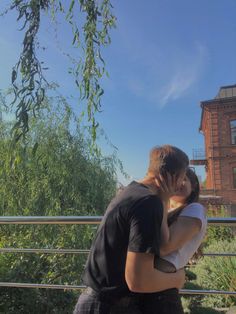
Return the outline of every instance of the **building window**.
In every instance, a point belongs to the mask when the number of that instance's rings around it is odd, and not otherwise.
[[[236,144],[236,120],[231,120],[233,121],[230,121],[231,137],[231,144]]]
[[[233,188],[235,188],[236,190],[236,167],[234,167],[233,170]]]

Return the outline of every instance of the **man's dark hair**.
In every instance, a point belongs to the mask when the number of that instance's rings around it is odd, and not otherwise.
[[[152,149],[150,153],[150,157],[148,170],[148,174],[151,175],[156,176],[160,174],[161,174],[165,175],[167,171],[168,172],[172,175],[177,174],[184,170],[188,167],[189,163],[189,161],[188,157],[183,151],[176,147],[169,145],[166,145],[162,146],[157,146]]]

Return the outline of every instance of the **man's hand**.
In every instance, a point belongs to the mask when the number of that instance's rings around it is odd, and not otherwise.
[[[156,184],[160,189],[161,195],[160,195],[163,202],[168,202],[170,198],[171,197],[175,194],[177,187],[177,180],[176,175],[173,175],[173,177],[170,173],[166,172],[166,178],[162,177],[164,176],[160,174],[159,176],[155,178],[155,182]]]

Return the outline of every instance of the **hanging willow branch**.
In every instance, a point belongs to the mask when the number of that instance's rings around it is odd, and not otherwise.
[[[98,124],[96,120],[96,113],[101,110],[101,97],[104,92],[100,84],[100,80],[105,72],[105,63],[101,55],[101,47],[108,45],[110,42],[109,30],[115,26],[115,17],[111,14],[112,6],[109,0],[70,0],[69,7],[65,8],[69,1],[49,0],[13,0],[11,5],[5,12],[6,15],[10,10],[17,10],[18,14],[17,21],[22,22],[21,30],[25,32],[24,34],[23,47],[19,60],[12,71],[12,82],[14,94],[14,98],[13,103],[16,107],[16,123],[13,129],[15,141],[25,137],[29,129],[29,118],[31,114],[35,115],[40,108],[45,96],[45,90],[47,83],[43,71],[43,63],[38,60],[36,55],[37,45],[37,36],[41,22],[40,18],[43,11],[50,11],[54,14],[61,12],[65,15],[65,19],[71,27],[73,34],[72,46],[78,48],[78,56],[75,61],[73,70],[71,71],[75,78],[75,83],[79,90],[80,100],[86,102],[86,110],[81,113],[86,116],[89,123],[92,138],[95,142]],[[78,27],[80,21],[84,22],[83,26]]]
[[[44,99],[45,91],[43,83],[47,81],[43,77],[41,64],[37,58],[35,50],[36,38],[40,25],[40,18],[41,10],[44,10],[49,4],[49,0],[32,0],[27,2],[22,0],[15,0],[11,8],[12,9],[16,9],[18,13],[17,21],[21,21],[24,23],[20,30],[25,30],[25,34],[23,42],[23,48],[19,60],[12,70],[12,81],[14,96],[12,104],[16,106],[16,122],[13,128],[14,139],[16,142],[23,136],[24,139],[29,129],[29,115],[32,111],[33,115],[40,107]]]
[[[60,4],[60,10],[66,13],[66,19],[72,27],[73,35],[72,45],[77,48],[81,47],[84,53],[82,58],[80,53],[79,56],[74,62],[76,65],[73,70],[73,73],[75,77],[75,82],[80,92],[80,99],[87,101],[87,118],[90,123],[90,128],[93,140],[96,140],[96,132],[98,125],[96,121],[95,114],[101,110],[101,97],[104,92],[99,82],[105,72],[105,63],[101,55],[101,47],[110,44],[111,40],[109,34],[110,29],[115,26],[115,18],[111,12],[112,6],[109,0],[98,1],[94,0],[78,0],[80,1],[71,0],[68,12]],[[80,31],[78,23],[80,20],[77,14],[78,11],[84,14],[85,23]]]

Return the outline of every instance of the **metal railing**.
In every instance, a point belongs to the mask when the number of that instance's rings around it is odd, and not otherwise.
[[[97,224],[101,222],[102,218],[102,216],[0,216],[0,224],[64,224]],[[221,225],[222,226],[228,225],[226,226],[235,226],[236,224],[236,217],[223,217],[221,218],[208,218],[208,224],[217,226]]]
[[[205,149],[201,148],[197,148],[199,149],[193,149],[192,152],[193,160],[205,160],[206,158]]]
[[[67,224],[100,224],[102,217],[100,216],[0,216],[0,224],[60,224],[64,225]],[[0,253],[25,253],[58,254],[88,254],[90,250],[68,249],[37,249],[15,248],[0,248]],[[67,290],[81,290],[86,287],[82,285],[72,285],[40,284],[22,283],[4,282],[0,282],[0,287],[30,288],[58,289]],[[203,290],[198,290],[182,289],[179,293],[186,295],[227,295],[236,296],[236,291]],[[227,217],[223,218],[208,218],[208,224],[215,226],[236,226],[236,217]],[[235,257],[236,255],[235,253],[209,253],[211,252],[202,254],[205,256],[210,256],[215,257],[219,256],[230,257]]]

